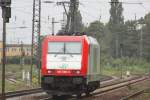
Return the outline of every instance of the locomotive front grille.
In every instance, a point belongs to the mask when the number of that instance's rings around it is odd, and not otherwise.
[[[48,90],[47,89],[56,90],[67,91],[71,91],[69,90],[73,91],[81,88],[79,87],[82,86],[84,84],[86,84],[85,78],[81,77],[61,77],[51,76],[47,76],[42,78],[44,80],[42,81],[44,89]],[[48,87],[45,87],[46,86]]]
[[[60,77],[56,77],[58,78],[54,78],[55,83],[58,84],[56,83],[61,84],[65,84],[70,83],[71,85],[72,81],[72,78]]]
[[[83,82],[83,78],[81,77],[57,77],[53,76],[47,77],[49,76],[45,77],[44,78],[44,83],[53,85],[54,86],[67,85],[80,84]]]
[[[72,78],[64,77],[55,77],[54,79],[54,83],[56,87],[70,87],[72,84]]]

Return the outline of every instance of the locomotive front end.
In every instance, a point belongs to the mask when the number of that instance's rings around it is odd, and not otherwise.
[[[48,92],[55,95],[55,94],[74,93],[80,91],[81,91],[83,84],[86,84],[85,71],[86,68],[83,67],[85,66],[83,63],[83,51],[84,53],[83,44],[84,44],[83,37],[80,36],[76,37],[71,36],[73,37],[66,36],[68,37],[59,36],[55,36],[57,37],[50,37],[44,40],[43,44],[42,53],[42,88]]]

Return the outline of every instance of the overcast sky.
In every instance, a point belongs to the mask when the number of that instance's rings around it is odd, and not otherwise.
[[[22,41],[25,43],[31,43],[32,23],[32,0],[12,0],[12,17],[9,24],[7,24],[7,43],[17,43],[18,41]],[[110,5],[108,2],[111,0],[80,0],[80,5],[79,9],[81,12],[83,19],[83,23],[86,25],[95,20],[99,20],[101,15],[101,20],[103,23],[107,23],[109,20],[109,13]],[[51,34],[51,18],[54,17],[56,21],[61,21],[63,17],[63,14],[64,10],[62,6],[58,6],[55,4],[46,4],[42,3],[42,14],[41,22],[42,24],[41,29],[41,33],[45,35],[50,34]],[[138,20],[140,17],[144,17],[149,11],[150,13],[150,0],[122,0],[120,1],[127,2],[123,4],[124,10],[123,14],[125,18],[125,20],[130,20],[135,19],[135,13],[137,17]],[[0,10],[0,34],[2,35],[2,26],[1,9]],[[60,23],[56,23],[58,24],[55,24],[55,34],[60,28],[61,24]],[[19,27],[23,27],[21,26],[25,26],[29,28],[24,29],[16,28]],[[143,5],[137,4],[126,4],[129,3],[143,3]],[[56,2],[59,1],[65,1],[63,0],[51,0]],[[1,36],[0,35],[0,40],[2,40],[2,36]],[[48,15],[50,18],[50,20],[48,20]],[[41,0],[43,1],[45,0]]]

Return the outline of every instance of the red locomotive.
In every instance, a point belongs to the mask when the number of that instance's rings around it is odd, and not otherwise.
[[[100,47],[96,39],[92,37],[89,37],[84,35],[82,36],[48,36],[43,40],[42,47],[42,59],[41,76],[42,74],[41,84],[42,88],[48,93],[54,95],[52,96],[63,95],[69,95],[74,94],[81,95],[81,93],[85,93],[88,94],[96,89],[100,86]]]

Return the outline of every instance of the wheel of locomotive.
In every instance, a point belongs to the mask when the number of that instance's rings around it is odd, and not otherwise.
[[[86,96],[89,96],[91,91],[90,92],[90,88],[87,84],[86,87],[85,92]]]
[[[58,99],[58,95],[52,95],[52,98],[55,100],[57,100]]]
[[[81,94],[82,95],[80,92],[78,95],[77,93],[77,98],[81,98]]]
[[[87,91],[85,92],[86,96],[90,96],[90,91]]]
[[[86,90],[88,91],[85,91],[86,96],[90,96],[92,94],[90,94],[92,91],[88,89]]]
[[[97,89],[97,86],[95,85],[88,85],[86,91],[85,92],[86,96],[90,96],[91,94],[90,93]]]

